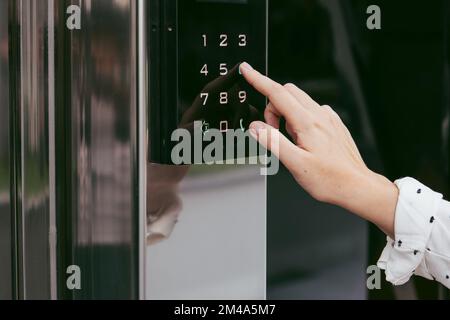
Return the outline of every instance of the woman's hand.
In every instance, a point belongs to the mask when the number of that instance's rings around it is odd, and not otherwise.
[[[240,67],[241,72],[248,82],[257,90],[268,98],[270,102],[265,111],[265,119],[267,123],[259,122],[253,122],[249,130],[255,138],[266,148],[272,151],[283,163],[293,175],[298,183],[317,200],[341,206],[378,225],[384,232],[393,238],[394,230],[394,218],[399,189],[394,184],[384,177],[376,174],[367,168],[350,133],[337,114],[328,106],[321,106],[304,92],[292,84],[281,85],[256,71],[245,62]],[[293,143],[279,132],[279,121],[281,117],[285,118],[287,131],[292,138]],[[278,140],[279,148],[272,148],[270,137]],[[271,134],[261,134],[267,130]]]

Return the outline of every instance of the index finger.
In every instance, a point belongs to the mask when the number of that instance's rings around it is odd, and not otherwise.
[[[251,86],[252,86],[258,91],[269,99],[274,109],[287,120],[295,124],[304,125],[309,121],[310,117],[309,111],[303,106],[299,102],[284,86],[263,75],[259,72],[253,69],[249,64],[245,63],[240,65],[240,72]]]

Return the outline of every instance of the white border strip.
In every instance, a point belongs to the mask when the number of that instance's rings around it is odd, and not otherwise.
[[[147,297],[146,290],[146,233],[147,229],[146,218],[147,175],[147,87],[146,76],[147,72],[146,43],[145,12],[145,0],[138,0],[137,14],[138,16],[138,41],[137,45],[138,49],[137,67],[138,73],[138,136],[138,149],[139,195],[139,298],[144,301]]]
[[[265,182],[265,195],[264,193],[265,210],[264,214],[265,224],[265,272],[264,272],[266,276],[265,278],[264,295],[264,299],[267,300],[267,233],[268,235],[267,229],[268,231],[267,224],[267,212],[268,204],[267,206],[268,201],[267,197],[268,187],[268,176],[266,175],[264,176]],[[268,35],[269,29],[269,1],[271,0],[267,0],[266,3],[266,49],[265,47],[266,55],[266,75],[268,75],[268,53],[269,39]]]
[[[49,0],[48,3],[48,84],[48,102],[49,158],[49,234],[50,268],[50,292],[52,301],[57,299],[57,268],[56,264],[57,256],[57,240],[56,217],[56,175],[55,134],[56,134],[55,129],[55,37],[54,8],[54,0]]]

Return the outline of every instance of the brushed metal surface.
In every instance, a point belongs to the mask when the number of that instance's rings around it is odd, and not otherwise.
[[[52,12],[49,0],[41,2],[22,0],[17,2],[18,23],[20,28],[18,42],[20,50],[19,57],[19,63],[20,77],[17,85],[18,95],[18,100],[14,107],[19,118],[17,125],[20,127],[18,131],[20,148],[18,148],[15,158],[19,171],[16,187],[18,191],[18,230],[18,253],[20,265],[19,270],[20,298],[29,299],[48,299],[52,297],[51,288],[52,274],[50,256],[50,222],[51,218],[50,211],[49,113],[50,96],[54,83],[49,72],[49,58],[48,54],[49,44],[48,34],[49,28],[49,16]]]
[[[138,297],[138,194],[137,99],[136,58],[137,17],[136,0],[83,0],[68,2],[80,6],[82,21],[81,30],[67,31],[70,42],[69,52],[65,53],[71,58],[68,68],[69,102],[70,115],[67,121],[70,126],[71,172],[67,172],[71,185],[70,203],[67,204],[72,214],[72,226],[73,264],[80,266],[84,278],[81,290],[74,291],[74,298],[82,299],[97,298],[122,298],[126,299]]]
[[[11,171],[10,160],[11,155],[9,142],[10,138],[9,89],[9,47],[8,24],[9,0],[0,0],[0,116],[0,213],[0,300],[12,299],[13,295],[12,250],[12,234],[10,180]]]

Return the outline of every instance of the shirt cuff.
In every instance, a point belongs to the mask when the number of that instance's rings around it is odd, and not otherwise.
[[[428,242],[431,234],[439,204],[443,196],[435,192],[413,178],[406,178],[395,181],[395,183],[399,189],[399,196],[395,214],[395,240],[387,236],[387,244],[382,253],[377,265],[386,272],[386,280],[395,285],[401,285],[407,282],[414,273],[416,273],[431,280],[432,278],[428,272],[425,263],[423,263]]]

